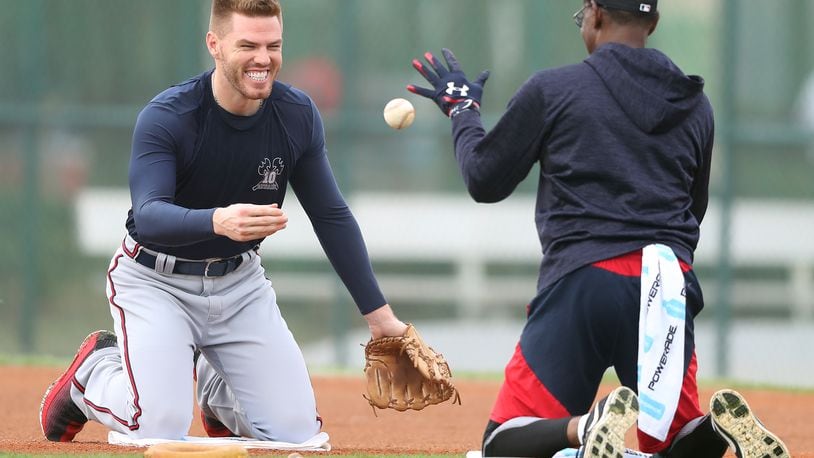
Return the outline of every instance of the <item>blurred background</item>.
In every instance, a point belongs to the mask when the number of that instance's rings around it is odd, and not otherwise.
[[[309,92],[323,114],[331,164],[362,227],[382,289],[402,319],[419,323],[425,337],[448,357],[455,370],[499,372],[508,359],[522,328],[525,306],[534,294],[540,251],[533,222],[534,172],[507,201],[489,206],[470,203],[453,158],[448,123],[434,105],[405,91],[406,84],[422,82],[409,63],[428,50],[453,49],[469,75],[492,70],[482,107],[487,127],[495,123],[515,90],[537,69],[579,62],[586,54],[572,17],[582,0],[285,0],[285,64],[280,78]],[[108,261],[121,240],[129,201],[126,177],[133,123],[140,109],[157,93],[212,66],[203,41],[208,26],[208,0],[0,0],[0,26],[7,34],[0,58],[5,63],[0,74],[0,355],[50,355],[69,358],[88,331],[112,326],[104,290]],[[716,112],[717,131],[710,211],[704,222],[696,267],[705,290],[707,307],[698,319],[699,377],[728,377],[742,382],[814,387],[814,357],[809,350],[814,331],[814,111],[814,2],[803,0],[661,0],[661,25],[649,44],[669,54],[686,73],[702,75]],[[264,261],[284,314],[312,366],[361,369],[361,343],[369,338],[362,319],[317,244],[292,192],[286,206],[292,225],[263,244]],[[410,129],[395,132],[384,124],[381,113],[385,102],[403,96],[417,105],[417,120]]]

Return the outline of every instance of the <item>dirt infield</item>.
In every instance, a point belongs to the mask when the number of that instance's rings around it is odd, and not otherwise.
[[[432,406],[421,412],[405,412],[377,411],[377,417],[363,399],[364,381],[359,378],[315,376],[314,380],[319,410],[324,419],[324,429],[330,436],[334,454],[463,454],[468,450],[478,449],[481,434],[498,388],[498,382],[474,381],[457,381],[464,405]],[[40,399],[46,387],[60,373],[59,369],[22,367],[0,367],[0,452],[43,454],[131,453],[142,450],[107,445],[106,430],[98,424],[89,423],[73,443],[64,444],[50,443],[42,438],[37,417]],[[796,458],[814,458],[814,394],[748,390],[741,390],[747,397],[752,408],[759,413],[763,421],[782,437]],[[204,435],[197,416],[190,433],[194,435]],[[701,390],[702,403],[709,399],[711,390]],[[285,451],[270,454],[286,456]],[[636,446],[631,434],[630,446]]]

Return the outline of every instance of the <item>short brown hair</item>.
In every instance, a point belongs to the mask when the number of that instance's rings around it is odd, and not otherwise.
[[[223,27],[232,14],[236,13],[251,17],[278,17],[282,25],[282,9],[279,0],[213,0],[210,21],[210,29],[220,35],[224,32]]]

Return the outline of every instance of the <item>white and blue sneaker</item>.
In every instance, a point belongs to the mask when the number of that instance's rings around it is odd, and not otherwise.
[[[552,458],[575,458],[579,456],[581,449],[570,448],[562,450],[555,454]],[[636,450],[626,448],[623,454],[624,458],[653,458],[654,455]]]
[[[615,389],[607,396],[596,404],[592,411],[579,421],[578,434],[582,444],[578,457],[583,458],[624,458],[626,450],[625,445],[625,436],[628,429],[637,422],[639,410],[639,405],[637,396],[630,388],[622,386]]]
[[[733,390],[725,389],[717,392],[712,396],[710,403],[710,410],[713,427],[735,452],[738,458],[791,458],[790,452],[784,443],[774,434],[768,430],[752,412],[743,396]]]

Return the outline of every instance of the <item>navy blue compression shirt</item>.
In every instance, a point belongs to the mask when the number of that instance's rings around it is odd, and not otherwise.
[[[475,200],[492,203],[508,197],[537,163],[540,169],[535,219],[543,253],[538,289],[545,289],[568,273],[593,262],[618,256],[657,242],[669,245],[684,262],[691,263],[699,238],[699,227],[707,208],[714,125],[712,106],[703,92],[703,78],[686,75],[664,54],[657,50],[610,43],[599,48],[582,63],[537,72],[516,92],[505,113],[490,132],[485,132],[478,112],[466,110],[454,117],[452,124],[455,152],[466,186]]]
[[[369,312],[387,303],[373,274],[368,255],[359,227],[338,188],[327,158],[322,121],[315,105],[305,93],[283,83],[275,82],[271,95],[255,115],[238,117],[222,109],[212,97],[211,70],[160,93],[140,113],[134,131],[129,177],[132,205],[126,224],[129,235],[144,247],[181,258],[196,260],[229,257],[250,250],[263,241],[238,242],[214,233],[212,218],[215,209],[237,203],[264,204],[278,203],[281,209],[289,182],[310,220],[323,249],[362,313]]]

